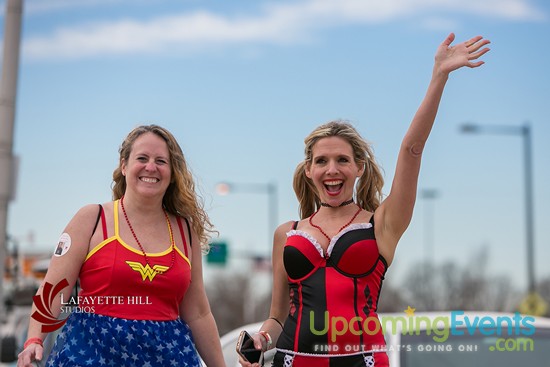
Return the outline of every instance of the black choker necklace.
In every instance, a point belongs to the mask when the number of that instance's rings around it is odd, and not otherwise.
[[[348,205],[354,202],[353,198],[352,198],[347,201],[342,202],[341,204],[337,206],[333,206],[327,203],[325,203],[321,202],[320,205],[324,207],[328,207],[332,208],[341,207]]]

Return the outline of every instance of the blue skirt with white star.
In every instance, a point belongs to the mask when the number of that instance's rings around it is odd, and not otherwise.
[[[133,320],[117,318],[89,313],[72,313],[58,336],[46,364],[47,367],[106,366],[149,367],[166,366],[182,366],[197,367],[201,366],[200,360],[193,341],[190,329],[186,323],[181,320],[165,321]]]

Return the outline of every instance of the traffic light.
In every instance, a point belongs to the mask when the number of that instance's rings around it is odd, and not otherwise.
[[[226,242],[211,242],[210,249],[207,255],[207,263],[214,264],[225,265],[227,261],[228,247]]]

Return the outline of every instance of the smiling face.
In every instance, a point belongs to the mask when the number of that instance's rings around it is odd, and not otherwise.
[[[326,203],[332,206],[337,206],[353,197],[353,193],[356,180],[362,173],[362,168],[358,166],[354,159],[353,149],[350,143],[343,138],[335,136],[319,139],[312,148],[312,158],[306,168],[306,176],[311,179],[317,190],[321,202]]]
[[[149,196],[158,196],[163,197],[171,181],[171,172],[170,155],[167,144],[161,137],[150,131],[139,136],[133,143],[128,159],[123,159],[121,167],[121,170],[126,179],[126,190],[130,190],[139,194]]]

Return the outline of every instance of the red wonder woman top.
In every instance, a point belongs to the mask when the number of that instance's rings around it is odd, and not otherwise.
[[[385,342],[382,329],[376,312],[378,300],[387,266],[387,262],[379,253],[374,233],[373,221],[369,223],[359,223],[350,225],[332,239],[325,255],[319,243],[310,234],[295,228],[288,233],[283,255],[284,265],[288,275],[291,302],[289,315],[277,343],[277,349],[309,354],[334,355],[351,354],[384,348]]]
[[[179,316],[179,306],[191,282],[191,265],[187,255],[187,248],[181,218],[177,218],[179,230],[184,241],[185,255],[176,247],[174,265],[165,273],[157,273],[157,269],[170,266],[172,260],[171,247],[160,253],[146,253],[150,264],[146,263],[143,253],[126,244],[119,235],[118,200],[114,202],[114,236],[107,238],[106,221],[102,210],[101,215],[104,240],[89,253],[83,265],[79,276],[82,289],[79,295],[79,307],[85,310],[90,310],[94,313],[114,317],[142,320],[176,320]]]

